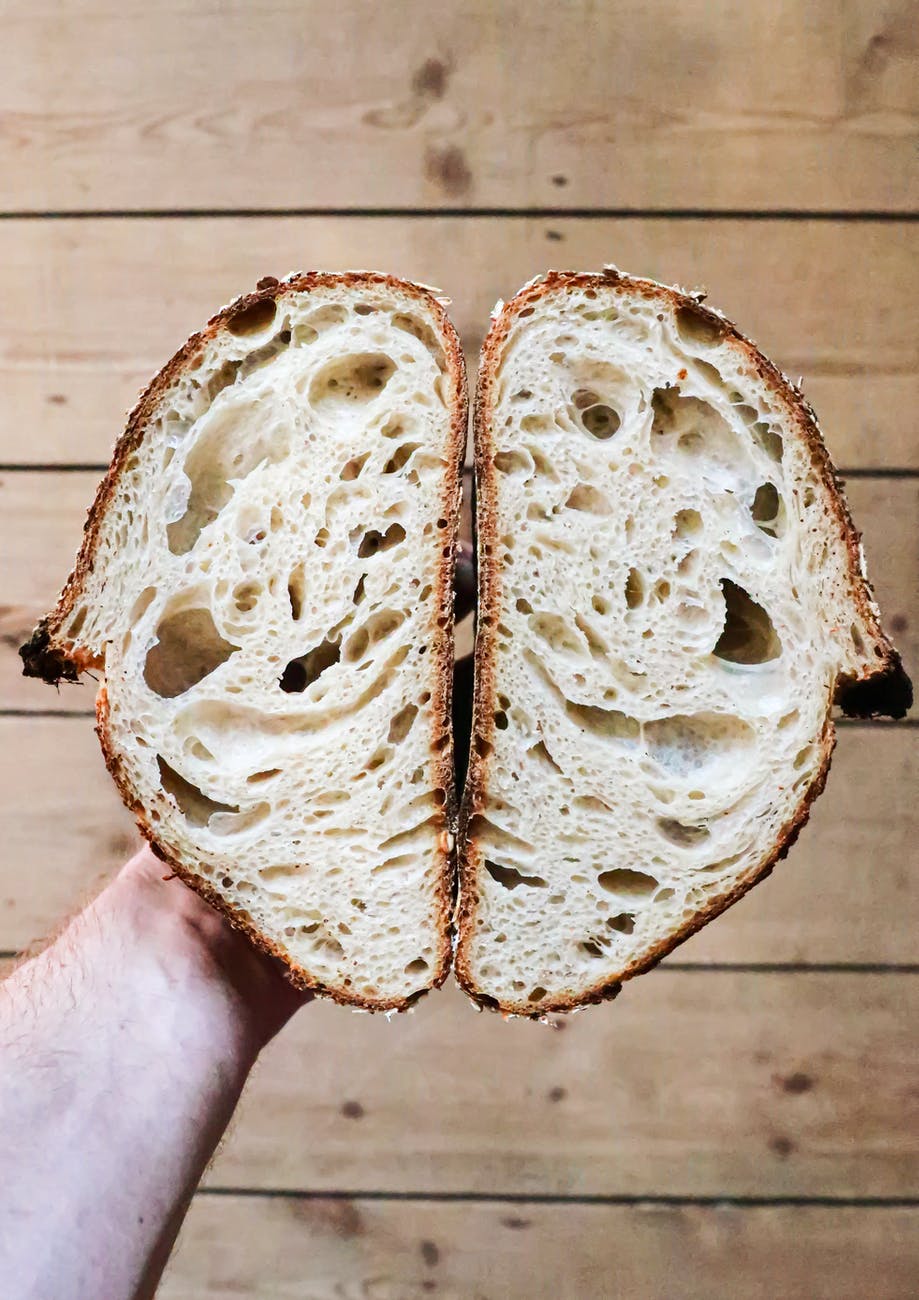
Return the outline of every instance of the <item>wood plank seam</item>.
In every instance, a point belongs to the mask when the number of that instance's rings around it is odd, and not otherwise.
[[[0,210],[0,221],[25,220],[44,221],[67,220],[94,221],[99,220],[164,219],[177,220],[262,217],[373,218],[425,219],[438,218],[570,219],[583,220],[605,218],[642,221],[656,220],[759,221],[806,221],[859,223],[912,222],[919,220],[919,212],[911,210],[899,211],[894,209],[828,210],[801,208],[771,209],[642,208],[634,207],[406,207],[344,207],[173,208],[103,209],[18,209]]]
[[[262,1200],[353,1201],[538,1205],[657,1206],[703,1206],[745,1208],[763,1208],[776,1206],[880,1209],[919,1208],[919,1197],[873,1197],[813,1195],[777,1195],[773,1196],[649,1194],[598,1195],[584,1194],[513,1193],[462,1191],[428,1192],[373,1190],[368,1191],[337,1189],[326,1191],[321,1190],[224,1186],[206,1186],[198,1189],[195,1196],[216,1198],[238,1196]]]

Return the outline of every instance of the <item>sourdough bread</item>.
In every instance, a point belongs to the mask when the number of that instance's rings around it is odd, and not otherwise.
[[[624,979],[645,970],[766,875],[795,838],[824,782],[834,741],[833,701],[852,714],[903,714],[912,697],[898,657],[881,629],[855,532],[811,411],[801,395],[728,321],[679,291],[609,270],[600,275],[552,273],[526,287],[496,315],[482,351],[475,416],[479,593],[473,740],[461,822],[458,981],[479,1004],[535,1017],[615,995]]]
[[[91,669],[101,676],[97,728],[109,769],[157,854],[265,949],[283,959],[294,982],[369,1009],[401,1008],[444,978],[450,962],[453,802],[451,729],[452,579],[467,414],[462,351],[441,303],[422,287],[378,274],[314,274],[261,281],[257,291],[223,309],[173,357],[140,398],[92,507],[77,564],[57,606],[22,650],[26,672],[56,683]]]

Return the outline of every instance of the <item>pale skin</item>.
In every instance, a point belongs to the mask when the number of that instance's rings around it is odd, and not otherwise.
[[[145,848],[126,864],[107,887],[40,954],[18,966],[0,986],[0,1268],[3,1294],[22,1300],[126,1300],[153,1296],[192,1196],[226,1128],[260,1050],[311,997],[289,985],[276,962],[255,949]],[[464,547],[457,570],[457,615],[470,605],[473,582],[470,553]]]

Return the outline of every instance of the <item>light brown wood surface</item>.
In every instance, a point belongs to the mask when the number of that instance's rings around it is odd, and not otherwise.
[[[117,8],[91,0],[72,5],[39,1],[9,8],[0,66],[6,128],[0,136],[0,173],[10,209],[317,207],[367,206],[552,205],[672,208],[908,208],[918,195],[912,119],[917,107],[915,7],[906,0],[882,6],[867,0],[735,4],[725,0],[623,0],[611,5],[578,0],[535,8],[525,0],[441,5],[405,0],[394,15],[371,12],[362,0],[338,0],[333,17],[322,0],[263,0],[217,7],[189,0]]]
[[[451,311],[466,345],[474,380],[476,352],[496,301],[551,265],[590,270],[610,261],[633,273],[708,290],[711,299],[796,380],[802,376],[837,465],[845,467],[919,467],[919,443],[909,413],[919,406],[919,319],[915,310],[919,225],[905,223],[746,221],[499,218],[336,218],[237,218],[186,220],[13,221],[0,223],[0,463],[105,463],[139,390],[189,335],[223,303],[254,286],[260,275],[316,267],[377,267],[439,286],[454,299]]]
[[[914,729],[842,726],[827,788],[788,859],[777,866],[772,876],[724,916],[678,949],[670,960],[681,963],[910,963],[916,960],[915,936],[919,929],[919,874],[915,870],[915,845],[919,839],[919,803],[907,795],[919,785],[919,747]],[[138,842],[131,816],[125,811],[107,774],[89,717],[0,717],[0,826],[0,951],[17,951],[51,932],[60,918],[73,911],[97,882],[115,870]]]
[[[208,1196],[240,1191],[382,1198],[448,1198],[469,1209],[481,1198],[514,1198],[522,1207],[547,1198],[573,1206],[590,1199],[665,1197],[728,1204],[797,1200],[912,1204],[919,1163],[919,1107],[913,1074],[914,1028],[919,1010],[919,973],[668,970],[664,965],[626,989],[616,1003],[540,1024],[477,1013],[452,984],[396,1019],[365,1016],[322,1001],[311,1004],[262,1055],[233,1124],[203,1184]],[[783,1279],[788,1261],[778,1260],[769,1280]],[[529,1274],[511,1295],[528,1296]]]
[[[645,1300],[728,1300],[867,1300],[912,1300],[919,1261],[919,1224],[915,1208],[692,1205],[584,1205],[343,1201],[203,1196],[195,1201],[161,1292],[162,1300],[229,1300],[243,1294],[266,1300],[429,1300],[500,1300],[525,1295],[528,1300],[603,1300],[606,1296]]]
[[[207,1177],[210,1186],[580,1195],[644,1195],[657,1191],[690,1196],[910,1196],[919,1175],[919,1098],[915,1086],[915,1029],[919,1015],[919,974],[681,971],[662,967],[626,986],[617,1001],[568,1018],[562,1030],[477,1012],[452,985],[422,1002],[414,1013],[389,1022],[321,1003],[310,1006],[266,1052],[244,1098],[235,1127]]]

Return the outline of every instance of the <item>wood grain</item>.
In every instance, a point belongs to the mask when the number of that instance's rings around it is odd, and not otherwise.
[[[916,960],[915,936],[919,926],[919,877],[911,865],[919,832],[919,803],[903,796],[919,783],[919,748],[911,729],[842,728],[829,782],[790,858],[777,866],[773,876],[717,921],[676,951],[672,960],[682,963],[908,963]],[[46,934],[130,854],[137,839],[132,820],[120,802],[102,761],[89,718],[0,717],[0,825],[0,951],[18,950]]]
[[[38,619],[51,608],[73,564],[87,507],[92,500],[99,474],[91,472],[61,472],[16,471],[0,474],[0,573],[4,574],[0,611],[0,709],[92,709],[91,688],[86,685],[62,685],[58,695],[39,682],[22,679],[18,648]],[[919,589],[919,550],[914,543],[919,531],[919,479],[892,480],[861,478],[851,480],[846,491],[856,524],[863,532],[869,567],[883,615],[909,667],[919,667],[919,624],[916,619],[916,593]]]
[[[865,1300],[865,1296],[912,1300],[919,1268],[919,1211],[911,1207],[876,1207],[637,1205],[560,1205],[347,1200],[258,1199],[241,1196],[196,1198],[159,1296],[164,1300],[225,1300],[248,1297],[264,1300],[309,1296],[311,1300],[423,1300],[589,1300],[612,1296],[659,1300],[776,1300]]]
[[[919,225],[888,223],[672,220],[439,218],[424,219],[262,218],[243,219],[0,222],[0,463],[104,463],[141,386],[220,304],[253,286],[260,275],[305,267],[375,266],[440,286],[454,298],[453,316],[466,343],[473,377],[475,354],[495,302],[549,266],[597,267],[611,260],[631,272],[690,286],[704,285],[717,304],[795,379],[802,375],[837,464],[855,467],[919,467],[919,446],[907,414],[919,405],[919,316],[914,307],[919,285]]]
[[[0,151],[5,206],[16,211],[181,208],[520,205],[711,208],[909,209],[919,192],[914,162],[916,87],[915,7],[907,0],[880,7],[871,0],[815,0],[803,10],[795,0],[734,5],[725,0],[625,0],[607,7],[582,0],[534,8],[524,0],[433,7],[424,0],[405,0],[396,22],[374,20],[361,0],[340,0],[332,23],[320,0],[260,0],[244,5],[202,5],[195,0],[112,7],[93,0],[74,6],[44,1],[8,9],[0,68],[4,97]]]
[[[912,1195],[919,1175],[919,1098],[915,1086],[915,1027],[919,1013],[919,975],[668,971],[664,966],[626,988],[615,1004],[593,1008],[563,1022],[564,1030],[477,1013],[452,986],[423,1002],[415,1014],[389,1022],[316,1002],[269,1048],[245,1095],[235,1127],[207,1177],[211,1186],[542,1194],[644,1195],[662,1188],[675,1195]]]

